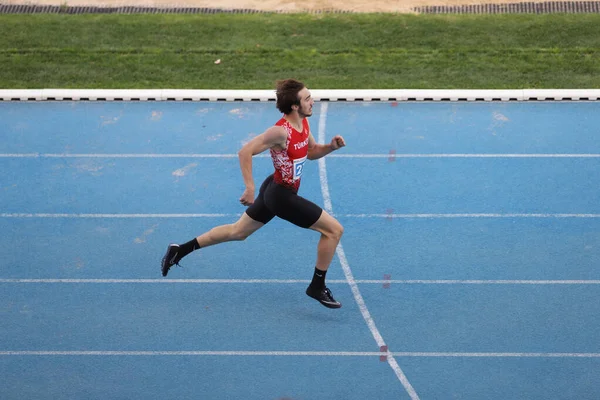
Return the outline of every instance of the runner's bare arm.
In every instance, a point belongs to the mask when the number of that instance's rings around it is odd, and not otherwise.
[[[333,138],[329,144],[318,144],[313,137],[311,133],[309,136],[308,148],[308,152],[307,159],[314,160],[320,158],[340,148],[346,146],[345,141],[341,135],[337,135]]]
[[[285,129],[279,126],[272,126],[263,133],[246,143],[238,153],[241,170],[245,186],[245,190],[239,201],[244,205],[251,205],[254,201],[255,186],[252,173],[252,156],[259,154],[270,148],[275,147],[284,148],[286,144],[287,136]]]

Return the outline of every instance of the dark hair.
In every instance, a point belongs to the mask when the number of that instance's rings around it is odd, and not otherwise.
[[[298,94],[306,86],[301,82],[294,79],[288,79],[284,80],[277,81],[276,92],[277,99],[276,106],[278,110],[285,114],[290,114],[292,111],[292,105],[300,105],[300,100]]]

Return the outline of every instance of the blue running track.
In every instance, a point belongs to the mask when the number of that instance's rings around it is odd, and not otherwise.
[[[346,228],[327,281],[343,308],[328,310],[303,294],[313,272],[318,234],[275,219],[244,242],[228,243],[194,252],[162,279],[159,262],[169,242],[185,242],[216,225],[234,222],[244,210],[238,200],[244,188],[236,154],[241,146],[280,118],[272,102],[69,102],[0,102],[0,399],[197,399],[292,400],[325,398],[349,400],[380,399],[564,399],[600,399],[600,102],[493,102],[319,103],[310,121],[314,138],[322,142],[342,133],[348,144],[345,148],[307,166],[300,193],[335,215]],[[255,180],[259,183],[273,170],[267,153],[254,159]]]

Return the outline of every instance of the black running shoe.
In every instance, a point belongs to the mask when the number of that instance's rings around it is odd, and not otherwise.
[[[181,247],[177,244],[170,244],[168,247],[166,252],[163,258],[162,257],[161,268],[162,276],[167,276],[170,269],[173,265],[178,265],[179,260],[177,256],[178,256]]]
[[[314,288],[309,285],[306,291],[306,294],[320,302],[323,306],[330,308],[340,308],[342,303],[337,302],[333,297],[331,291],[326,287],[318,289]]]

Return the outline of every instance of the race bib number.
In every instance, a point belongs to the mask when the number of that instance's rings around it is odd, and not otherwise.
[[[293,161],[293,171],[294,171],[293,175],[293,179],[296,180],[300,179],[302,175],[305,162],[307,158],[308,157],[302,157],[304,158],[297,159]]]

